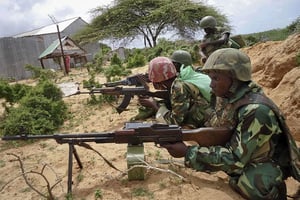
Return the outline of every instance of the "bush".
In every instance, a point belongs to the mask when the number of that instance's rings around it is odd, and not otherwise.
[[[23,133],[32,134],[51,134],[61,126],[67,116],[67,107],[62,99],[62,95],[60,90],[54,84],[49,81],[42,81],[36,86],[31,88],[28,93],[24,96],[17,102],[18,106],[11,107],[7,109],[4,118],[1,122],[0,126],[1,130],[1,135],[14,135]]]
[[[3,103],[4,107],[7,107],[6,103],[8,103],[11,105],[12,105],[17,102],[24,96],[26,95],[31,88],[32,87],[22,84],[8,84],[10,83],[4,80],[0,80],[0,99],[5,99],[5,101],[7,102]]]
[[[114,54],[113,55],[111,59],[111,65],[115,65],[122,66],[122,61],[121,60],[116,53]]]
[[[104,70],[104,74],[107,80],[107,82],[111,82],[114,77],[117,76],[126,76],[130,74],[131,72],[130,70],[126,70],[123,66],[119,65],[115,65],[117,64],[110,66]]]
[[[299,34],[300,30],[300,17],[299,17],[295,20],[288,26],[287,27],[288,32],[291,34],[298,32]]]
[[[50,120],[50,114],[47,110],[34,109],[24,106],[20,106],[17,108],[11,108],[9,114],[6,118],[3,125],[2,130],[4,134],[4,135],[29,134],[35,135],[42,134],[48,134],[52,133],[55,129],[54,123]]]
[[[38,67],[27,64],[26,66],[25,64],[25,69],[29,71],[31,71],[33,78],[37,78],[43,80],[55,79],[56,77],[56,73],[53,71],[49,69],[43,69],[40,67]]]
[[[130,68],[141,67],[145,65],[146,64],[146,60],[144,55],[140,52],[142,51],[137,51],[134,55],[128,58],[128,60],[126,68]]]

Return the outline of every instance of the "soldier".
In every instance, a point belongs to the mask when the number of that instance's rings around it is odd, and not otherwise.
[[[201,19],[200,24],[200,28],[204,29],[205,33],[204,37],[201,42],[200,47],[201,62],[204,64],[209,56],[217,49],[229,47],[228,40],[229,42],[230,33],[229,31],[222,27],[217,27],[217,23],[215,18],[212,16],[206,16]]]
[[[177,157],[185,157],[185,163],[187,167],[190,167],[198,171],[212,172],[217,171],[223,171],[229,175],[229,185],[246,199],[265,200],[282,200],[286,199],[286,185],[284,180],[288,177],[292,176],[299,181],[299,152],[294,140],[291,135],[279,110],[276,106],[269,98],[265,96],[261,88],[251,80],[251,65],[249,57],[244,53],[238,49],[224,48],[215,51],[208,59],[202,70],[207,73],[211,79],[211,86],[213,93],[218,97],[214,114],[206,125],[214,127],[227,127],[232,128],[233,132],[231,139],[223,146],[217,146],[203,147],[198,145],[188,146],[184,142],[173,144],[164,145],[172,156]]]
[[[191,67],[192,69],[192,59],[191,55],[188,51],[182,50],[177,50],[175,51],[174,51],[170,58],[176,68],[177,74],[176,76],[179,75],[182,66],[182,69],[186,67]],[[134,117],[131,120],[131,121],[142,120],[155,116],[155,114],[157,110],[155,107],[155,109],[151,108],[154,106],[149,107],[143,106],[141,106],[138,111],[138,114]],[[139,98],[141,99],[141,102],[145,102],[147,97],[143,98]],[[170,109],[171,109],[171,105],[168,103],[167,107]],[[153,98],[149,98],[149,101],[153,101]],[[191,69],[187,69],[185,71],[189,70]],[[186,75],[187,75],[187,73],[183,73]],[[185,78],[186,78],[186,76],[182,76]]]
[[[171,59],[173,63],[176,68],[177,72],[180,73],[180,70],[182,66],[183,68],[188,66],[192,66],[192,59],[191,55],[188,51],[182,50],[177,50],[173,52],[170,58]]]
[[[199,127],[204,125],[206,113],[209,109],[210,103],[210,96],[206,94],[210,94],[209,86],[210,80],[208,76],[202,73],[202,82],[207,85],[208,91],[200,90],[197,86],[190,82],[177,78],[177,72],[175,67],[170,59],[166,57],[156,57],[150,61],[148,71],[150,81],[151,81],[156,89],[162,89],[170,91],[170,106],[159,104],[152,98],[139,98],[140,104],[146,107],[150,107],[157,111],[156,115],[156,119],[160,122],[171,124],[175,124],[183,126],[190,128],[194,128]]]

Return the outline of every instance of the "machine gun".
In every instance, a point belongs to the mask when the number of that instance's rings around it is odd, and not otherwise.
[[[147,88],[142,86],[134,87],[122,87],[116,86],[118,87],[111,87],[93,88],[87,92],[83,92],[79,90],[74,94],[72,95],[87,94],[95,94],[100,93],[98,94],[113,95],[120,95],[124,96],[122,101],[121,103],[116,109],[119,114],[126,110],[127,106],[129,105],[130,101],[134,96],[135,95],[139,96],[143,96],[156,97],[164,100],[167,106],[170,105],[169,95],[169,91],[167,90],[157,90],[151,91]]]
[[[43,139],[54,139],[57,143],[62,144],[66,143],[69,144],[68,178],[68,192],[71,193],[72,179],[72,159],[74,155],[80,168],[82,168],[81,162],[74,146],[75,145],[81,146],[91,150],[94,150],[91,146],[87,144],[88,142],[103,143],[115,143],[119,144],[126,143],[132,145],[136,145],[151,142],[160,145],[168,143],[173,143],[183,141],[195,141],[201,146],[224,145],[228,141],[231,136],[231,131],[226,128],[210,128],[208,127],[188,130],[184,130],[180,127],[176,125],[157,124],[133,122],[125,123],[124,129],[112,132],[96,133],[74,134],[64,134],[42,135],[30,135],[23,133],[19,135],[9,136],[3,136],[1,140],[20,140]],[[104,160],[109,164],[108,161]]]

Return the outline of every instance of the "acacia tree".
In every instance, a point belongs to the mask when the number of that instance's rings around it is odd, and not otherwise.
[[[147,44],[151,47],[156,46],[158,37],[161,35],[171,31],[174,32],[183,38],[194,38],[196,32],[200,30],[199,23],[202,18],[207,15],[213,15],[217,20],[219,25],[227,25],[228,21],[225,15],[219,13],[214,7],[205,5],[201,2],[195,2],[188,0],[116,0],[112,6],[104,7],[99,7],[92,11],[95,16],[90,25],[77,35],[76,39],[83,43],[93,41],[107,39],[131,41],[138,36],[143,36],[145,45]]]

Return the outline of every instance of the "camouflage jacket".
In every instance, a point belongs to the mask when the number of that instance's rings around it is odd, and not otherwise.
[[[209,109],[210,105],[209,101],[204,98],[200,91],[198,87],[193,84],[186,81],[181,80],[177,78],[172,84],[171,93],[171,105],[172,109],[168,111],[168,112],[164,114],[164,120],[169,124],[177,124],[181,126],[188,126],[194,128],[203,126],[207,118],[207,114],[206,113]]]
[[[250,163],[263,162],[270,159],[273,155],[275,150],[275,146],[278,142],[278,139],[282,132],[277,118],[271,108],[265,105],[256,103],[241,106],[236,112],[235,108],[235,104],[245,96],[254,93],[262,93],[261,88],[251,81],[249,85],[245,85],[239,89],[235,96],[229,99],[221,99],[217,100],[215,115],[210,122],[212,126],[227,126],[233,128],[234,131],[231,140],[224,146],[214,146],[208,147],[192,146],[188,148],[188,152],[185,157],[186,165],[200,171],[223,171],[229,174],[241,174],[244,167]]]
[[[215,41],[221,39],[224,34],[229,34],[229,31],[224,28],[220,27],[216,27],[216,32],[211,34],[205,34],[201,42],[204,43]],[[224,44],[222,45],[209,45],[202,49],[202,52],[208,57],[216,50],[222,48],[230,47],[229,46],[228,44]]]

